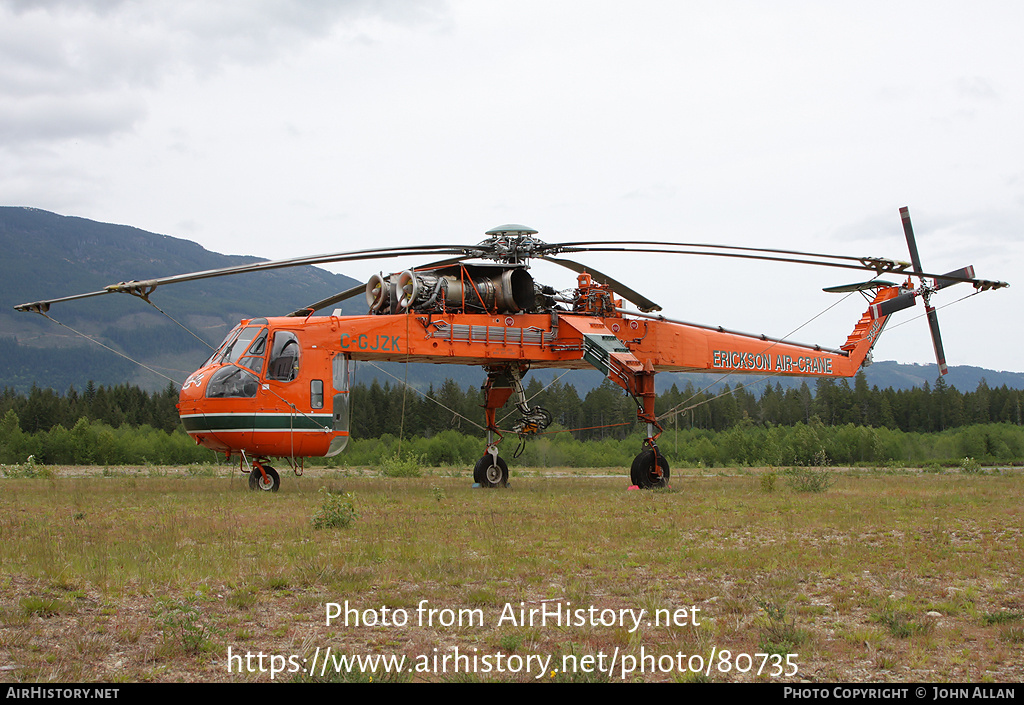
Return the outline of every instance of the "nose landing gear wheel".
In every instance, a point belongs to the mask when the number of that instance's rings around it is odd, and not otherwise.
[[[484,487],[490,488],[507,487],[509,474],[507,466],[504,460],[497,456],[496,462],[489,453],[483,456],[476,464],[474,468],[474,481]]]
[[[254,467],[249,474],[249,486],[251,490],[257,490],[273,492],[278,492],[280,485],[280,479],[279,475],[275,469],[268,465],[262,465],[267,477],[264,479],[263,475],[260,471],[259,467]]]
[[[632,464],[630,473],[633,484],[642,489],[668,487],[670,472],[668,463],[665,457],[651,449],[647,449],[637,455]]]

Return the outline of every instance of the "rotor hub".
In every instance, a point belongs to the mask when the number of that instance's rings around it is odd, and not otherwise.
[[[472,255],[506,264],[523,264],[532,257],[537,257],[549,252],[553,248],[538,238],[534,237],[538,232],[530,227],[518,224],[504,224],[491,229],[485,233],[490,238],[479,243],[472,251]]]

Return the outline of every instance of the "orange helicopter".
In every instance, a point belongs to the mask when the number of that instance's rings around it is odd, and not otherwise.
[[[536,237],[537,231],[521,225],[503,225],[487,232],[488,239],[473,246],[445,245],[365,250],[259,263],[148,280],[117,283],[95,292],[19,305],[15,309],[45,314],[54,303],[118,292],[146,299],[158,286],[268,269],[403,256],[448,256],[443,260],[397,273],[373,275],[368,282],[283,316],[242,320],[181,388],[178,408],[184,428],[197,443],[239,460],[253,490],[278,491],[281,479],[269,459],[282,457],[300,474],[301,458],[340,454],[349,439],[349,368],[351,361],[389,361],[479,365],[486,371],[483,408],[486,425],[486,450],[474,468],[474,481],[485,488],[507,486],[508,468],[498,449],[503,436],[495,414],[514,394],[520,417],[510,430],[523,439],[542,431],[552,420],[547,410],[529,406],[522,380],[529,368],[597,369],[631,395],[647,434],[629,474],[638,488],[666,487],[670,476],[669,462],[656,443],[661,430],[655,411],[655,375],[659,371],[745,373],[818,377],[851,377],[865,362],[891,314],[924,300],[941,375],[947,371],[931,294],[952,284],[967,282],[980,291],[1008,286],[1003,282],[975,279],[973,266],[936,276],[922,270],[907,208],[900,211],[912,261],[690,243],[599,241],[548,244]],[[624,284],[559,254],[625,251],[717,256],[819,265],[875,272],[871,281],[825,289],[834,292],[861,292],[870,304],[843,345],[832,349],[679,321],[654,313],[662,308]],[[562,292],[535,282],[528,269],[531,258],[557,263],[577,273],[577,287]],[[370,309],[363,315],[313,316],[316,312],[363,293]],[[877,279],[882,274],[907,274],[902,285]],[[636,305],[638,312],[623,309],[623,298]]]

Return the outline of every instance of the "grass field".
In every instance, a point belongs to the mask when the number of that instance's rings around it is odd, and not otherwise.
[[[675,470],[670,490],[629,492],[623,471],[514,471],[509,491],[473,490],[464,470],[404,479],[377,478],[371,469],[284,475],[279,494],[251,493],[242,474],[214,468],[59,468],[43,479],[0,478],[0,675],[4,681],[106,681],[399,680],[626,681],[1023,682],[1024,676],[1024,477],[1020,470],[944,471],[833,470],[821,491],[802,491],[798,477],[777,469]],[[346,655],[406,656],[402,674],[383,662],[348,668],[337,660]],[[329,605],[348,603],[348,625],[343,613],[327,625]]]

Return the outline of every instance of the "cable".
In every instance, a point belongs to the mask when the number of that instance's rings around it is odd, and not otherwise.
[[[452,409],[451,409],[440,402],[405,382],[396,376],[388,372],[372,361],[364,361],[381,372],[394,379],[398,382],[408,386],[409,389],[440,406],[454,415],[464,420],[482,430],[486,430],[485,427]]]
[[[982,292],[976,291],[961,297],[961,298],[938,307],[933,307],[934,312],[961,302]],[[917,315],[898,324],[887,327],[890,332],[891,331],[913,321],[926,317],[928,315],[927,312]]]
[[[539,395],[555,384],[557,382],[572,370],[568,369],[553,379],[549,384],[545,386],[535,394],[526,400],[527,404]],[[517,412],[515,411],[510,411],[498,421],[499,424]]]
[[[169,377],[146,365],[128,356],[69,326],[58,321],[42,311],[36,311],[40,315],[86,339],[123,358],[163,378],[176,385],[180,388],[182,383]]]
[[[202,343],[211,350],[217,350],[205,340],[200,337],[195,333],[178,321],[157,306],[147,297],[144,296],[139,298],[141,298],[166,317],[191,335]]]

